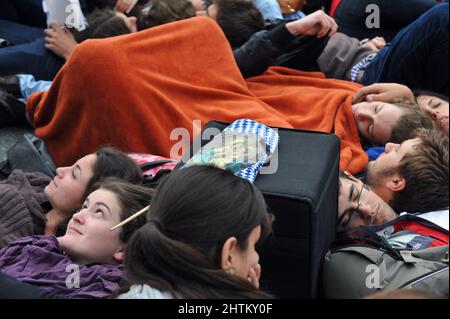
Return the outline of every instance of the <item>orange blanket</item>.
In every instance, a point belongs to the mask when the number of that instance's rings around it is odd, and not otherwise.
[[[83,155],[93,152],[102,145],[113,145],[125,151],[146,152],[170,157],[170,150],[181,138],[172,132],[176,128],[186,129],[191,139],[199,132],[193,128],[193,120],[201,121],[201,126],[212,120],[231,122],[240,118],[250,118],[272,126],[318,130],[329,132],[333,130],[342,140],[341,167],[355,173],[362,171],[367,163],[367,158],[360,146],[355,125],[350,111],[351,97],[358,86],[347,82],[325,79],[319,74],[307,74],[282,68],[273,68],[264,75],[244,81],[237,67],[230,46],[216,23],[208,18],[199,17],[158,27],[134,34],[102,40],[89,40],[78,46],[68,61],[55,78],[51,89],[31,96],[27,105],[27,111],[34,126],[36,135],[44,140],[57,165],[69,165]]]

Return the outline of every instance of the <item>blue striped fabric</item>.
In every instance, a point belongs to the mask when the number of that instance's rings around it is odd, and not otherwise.
[[[351,81],[356,82],[357,82],[357,80],[359,72],[364,70],[373,60],[376,56],[378,54],[374,53],[371,53],[373,54],[370,54],[354,66],[353,67],[351,71]]]

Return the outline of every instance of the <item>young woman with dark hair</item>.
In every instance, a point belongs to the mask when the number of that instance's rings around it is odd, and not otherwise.
[[[136,211],[150,204],[152,194],[152,190],[142,186],[129,183],[114,178],[110,178],[99,184],[95,185],[79,210],[73,215],[63,236],[32,236],[21,238],[4,248],[0,250],[0,271],[22,282],[39,287],[47,292],[65,297],[78,298],[96,298],[105,297],[118,288],[124,276],[123,269],[121,265],[128,240],[135,231],[145,223],[145,217],[141,215],[117,230],[110,230],[113,226],[126,219]]]
[[[261,270],[255,245],[271,231],[271,219],[261,192],[249,182],[233,175],[231,172],[207,166],[194,166],[175,171],[163,180],[157,189],[147,217],[147,222],[130,240],[125,257],[125,269],[131,286],[119,292],[119,298],[265,298],[271,297],[258,289]]]
[[[38,173],[25,173],[21,171],[15,171],[5,180],[0,182],[0,247],[3,247],[20,237],[35,235],[44,235],[61,234],[65,232],[65,223],[81,205],[87,194],[91,192],[94,184],[100,182],[108,177],[117,177],[133,183],[139,183],[142,179],[141,172],[138,166],[125,154],[116,149],[107,147],[99,149],[96,153],[90,154],[80,159],[70,167],[61,167],[57,169],[56,175],[52,180],[45,175]]]

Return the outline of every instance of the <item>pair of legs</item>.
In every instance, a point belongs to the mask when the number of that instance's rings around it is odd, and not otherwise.
[[[0,0],[0,20],[6,20],[39,28],[46,28],[46,16],[43,11],[42,4],[42,0]]]
[[[362,79],[362,84],[366,85],[381,82],[401,83],[413,89],[421,89],[430,90],[448,96],[449,44],[449,4],[445,3],[433,7],[411,24],[397,34],[393,41],[380,51],[375,59],[367,68]]]
[[[384,37],[387,42],[391,41],[400,30],[410,24],[438,3],[434,0],[341,0],[341,2],[336,10],[334,17],[339,26],[339,31],[353,37],[357,38],[361,40],[365,38],[372,38],[378,36]],[[380,16],[380,28],[375,28],[369,29],[366,25],[366,20],[373,11],[366,12],[366,8],[371,4],[378,5]]]
[[[0,20],[0,38],[6,39],[11,45],[0,49],[0,76],[23,73],[34,75],[39,80],[52,80],[53,78],[65,62],[64,60],[45,48],[45,43],[44,34],[42,29],[28,26],[10,21]]]
[[[43,10],[42,0],[0,0],[0,20],[6,20],[43,29],[47,27],[46,16]],[[84,14],[91,12],[97,7],[101,8],[107,6],[113,7],[116,2],[115,0],[79,0],[80,5]]]

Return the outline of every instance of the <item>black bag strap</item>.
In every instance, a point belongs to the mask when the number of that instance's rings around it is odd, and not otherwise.
[[[157,160],[159,161],[154,161],[141,164],[139,166],[143,171],[155,168],[162,166],[166,164],[172,163],[175,161],[169,160]]]

